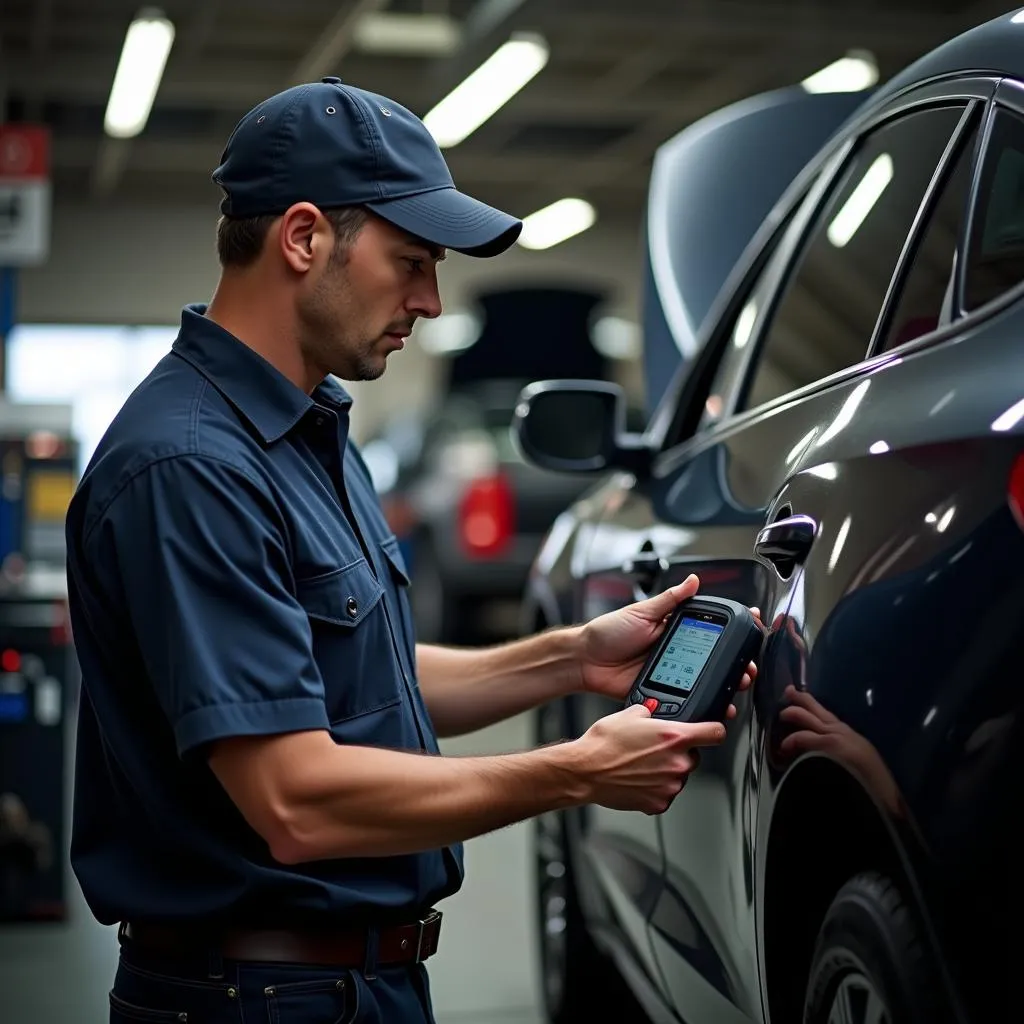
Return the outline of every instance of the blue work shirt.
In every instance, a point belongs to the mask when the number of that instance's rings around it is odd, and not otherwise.
[[[404,563],[357,448],[348,438],[350,397],[329,377],[308,396],[241,341],[205,317],[205,306],[186,306],[174,346],[124,404],[92,457],[69,508],[67,534],[70,615],[83,681],[78,733],[71,860],[87,901],[98,921],[216,921],[267,926],[380,919],[417,912],[457,890],[463,878],[461,846],[406,856],[279,864],[225,793],[206,761],[209,744],[222,738],[325,728],[337,743],[438,753],[436,737],[416,681],[414,637]]]

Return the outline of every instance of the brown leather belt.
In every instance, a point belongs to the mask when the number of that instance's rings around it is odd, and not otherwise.
[[[155,924],[125,922],[121,928],[121,935],[140,949],[168,956],[190,956],[214,946],[222,957],[233,960],[294,963],[360,968],[367,962],[367,930],[318,932],[310,931],[233,929],[216,933],[216,938],[198,929]],[[377,964],[419,964],[437,952],[442,914],[433,909],[427,916],[413,923],[379,927],[377,931]]]

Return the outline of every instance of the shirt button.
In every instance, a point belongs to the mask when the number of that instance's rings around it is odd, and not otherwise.
[[[350,617],[355,618],[358,612],[358,602],[354,597],[350,597],[347,601],[346,608],[347,612]]]

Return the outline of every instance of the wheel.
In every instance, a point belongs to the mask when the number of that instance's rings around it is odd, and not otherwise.
[[[615,968],[594,944],[589,935],[577,895],[569,851],[567,825],[564,814],[555,812],[536,817],[534,824],[536,879],[536,910],[543,1002],[548,1024],[579,1024],[591,1020],[614,1020],[623,1024],[640,1024],[647,1020],[629,995]],[[554,702],[537,712],[537,737],[540,744],[555,742],[564,737],[562,705]]]
[[[938,1024],[945,1020],[936,983],[936,971],[911,907],[891,880],[872,872],[856,876],[842,887],[831,904],[820,929],[810,971],[804,1011],[804,1024]]]

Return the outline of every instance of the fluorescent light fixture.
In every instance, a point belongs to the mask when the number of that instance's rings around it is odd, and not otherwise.
[[[462,141],[487,120],[538,74],[547,63],[549,52],[544,38],[531,34],[517,34],[499,48],[423,118],[424,123],[440,147],[452,147]]]
[[[107,134],[115,138],[129,138],[139,134],[146,125],[173,41],[175,33],[174,25],[158,10],[144,9],[128,27],[111,90],[105,115],[104,127]]]
[[[354,46],[365,52],[397,55],[442,56],[451,54],[460,45],[461,33],[459,23],[445,14],[384,12],[369,12],[358,21],[353,33]]]
[[[524,219],[522,231],[518,240],[519,244],[528,249],[540,250],[552,247],[588,229],[596,220],[596,211],[592,205],[584,200],[576,198],[565,198],[539,210]]]
[[[870,447],[868,451],[872,454],[883,454],[890,451],[890,447],[888,443],[883,440],[875,441]]]
[[[991,429],[997,432],[1005,432],[1014,428],[1024,417],[1024,399],[1013,405],[992,422]]]
[[[830,242],[838,248],[845,246],[860,227],[892,179],[894,171],[892,159],[889,155],[883,153],[874,160],[832,221],[827,230],[827,236]]]
[[[866,51],[852,50],[844,56],[803,80],[802,84],[807,92],[816,93],[855,92],[870,88],[878,81],[879,73],[873,55]]]

